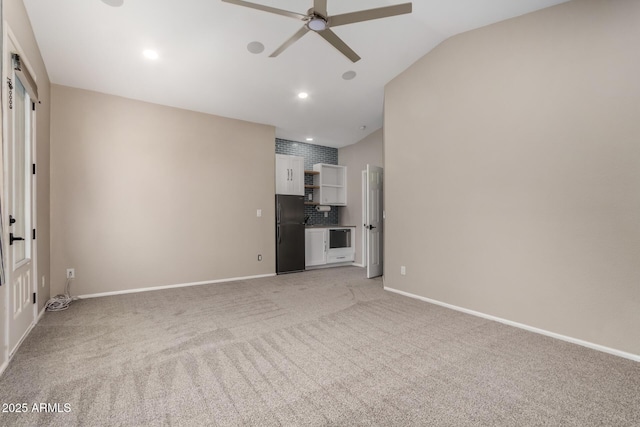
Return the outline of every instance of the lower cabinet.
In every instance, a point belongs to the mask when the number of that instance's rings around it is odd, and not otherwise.
[[[305,265],[306,267],[326,264],[327,260],[327,253],[326,249],[327,245],[327,229],[321,228],[316,229],[305,229]]]
[[[353,262],[355,258],[355,249],[353,245],[353,241],[349,236],[347,245],[342,232],[341,239],[335,239],[331,241],[331,230],[344,230],[344,228],[329,227],[331,228],[311,228],[305,229],[305,267],[319,266],[329,264],[339,264],[349,262]]]
[[[327,257],[327,262],[328,264],[332,263],[353,262],[355,257],[354,258],[355,253],[351,250],[331,250]]]

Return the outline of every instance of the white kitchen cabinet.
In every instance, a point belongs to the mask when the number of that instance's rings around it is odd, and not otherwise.
[[[347,168],[344,166],[324,164],[316,164],[312,167],[318,174],[314,176],[314,185],[318,187],[313,193],[313,202],[321,205],[347,206]]]
[[[304,158],[302,157],[276,154],[276,194],[287,195],[299,195],[304,196]]]
[[[327,264],[351,262],[355,260],[355,227],[331,227],[327,229],[328,236],[327,237]]]
[[[355,261],[355,241],[352,237],[355,232],[355,227],[326,226],[328,227],[308,228],[305,231],[305,267],[331,266],[331,264],[342,265]],[[343,234],[345,230],[350,230],[348,235]]]
[[[327,234],[328,230],[324,228],[305,229],[305,267],[323,265],[327,263]]]

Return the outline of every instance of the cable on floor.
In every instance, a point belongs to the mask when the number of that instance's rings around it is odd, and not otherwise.
[[[47,302],[46,307],[46,311],[61,311],[65,310],[69,308],[70,303],[76,299],[70,295],[70,288],[71,278],[67,278],[64,294],[60,294],[53,297]]]

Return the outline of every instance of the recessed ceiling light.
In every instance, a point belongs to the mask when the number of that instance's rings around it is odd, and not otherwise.
[[[265,48],[263,44],[257,41],[252,41],[254,42],[250,42],[247,46],[247,50],[251,53],[256,54],[262,53],[264,51],[264,47]]]
[[[147,49],[148,50],[144,50],[143,53],[144,57],[151,60],[155,60],[159,58],[159,54],[155,50]]]
[[[305,139],[307,140],[305,141],[312,142],[314,139],[310,137],[309,137]]]
[[[304,92],[300,92],[298,95],[298,96],[300,99],[304,99],[308,98],[308,93]]]
[[[357,74],[356,73],[356,72],[351,70],[344,73],[343,72],[342,78],[345,80],[351,80],[355,78]]]
[[[115,7],[119,7],[123,5],[124,0],[102,0],[102,2],[110,6]]]

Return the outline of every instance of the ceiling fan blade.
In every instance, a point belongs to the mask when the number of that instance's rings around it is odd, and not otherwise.
[[[267,6],[248,2],[241,0],[221,0],[224,2],[255,9],[284,16],[290,17],[296,19],[302,20],[306,19],[306,15],[288,11]]]
[[[314,0],[314,4],[313,8],[314,12],[326,18],[328,16],[327,7],[327,0]]]
[[[327,29],[322,31],[316,32],[326,40],[344,55],[348,58],[354,63],[360,60],[361,58],[345,43],[332,31],[329,29]]]
[[[286,49],[306,34],[309,30],[306,25],[305,25],[279,47],[269,57],[276,57]]]
[[[406,3],[397,5],[366,10],[343,14],[330,17],[329,22],[330,27],[334,27],[342,25],[383,18],[393,16],[410,13],[412,12],[412,3]]]

